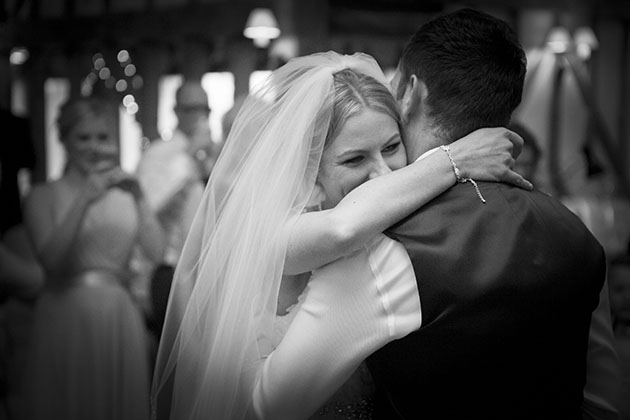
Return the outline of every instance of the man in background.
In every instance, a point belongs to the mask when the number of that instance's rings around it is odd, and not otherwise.
[[[150,289],[151,305],[148,326],[156,340],[160,339],[173,274],[189,229],[198,206],[207,180],[218,155],[217,146],[213,144],[209,124],[210,109],[206,92],[198,81],[185,81],[176,92],[176,104],[174,110],[178,120],[178,124],[170,140],[155,139],[144,152],[137,170],[138,178],[150,205],[157,214],[164,230],[167,243],[163,262],[152,270]]]

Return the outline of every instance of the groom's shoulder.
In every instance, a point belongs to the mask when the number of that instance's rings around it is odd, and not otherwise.
[[[582,221],[566,207],[561,201],[546,193],[536,189],[532,191],[525,190],[508,184],[492,182],[477,182],[475,187],[471,182],[457,184],[388,229],[387,235],[393,237],[400,235],[413,235],[414,231],[431,232],[438,230],[447,232],[449,228],[457,229],[467,225],[474,224],[491,223],[495,225],[515,223],[520,218],[535,217],[538,222],[562,219],[567,223],[578,225],[582,225]]]

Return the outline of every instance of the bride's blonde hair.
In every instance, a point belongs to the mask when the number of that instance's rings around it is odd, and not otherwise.
[[[368,75],[356,71],[352,69],[344,69],[333,74],[334,98],[333,110],[325,143],[326,148],[336,137],[346,121],[354,115],[365,109],[369,109],[385,113],[393,118],[400,128],[401,120],[398,105],[389,89],[381,82]]]

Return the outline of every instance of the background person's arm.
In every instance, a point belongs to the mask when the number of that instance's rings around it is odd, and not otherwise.
[[[144,191],[135,175],[127,173],[119,167],[114,175],[113,185],[131,194],[138,214],[138,243],[148,258],[155,263],[162,261],[166,246],[165,239],[165,235],[156,215],[148,203]]]
[[[28,299],[35,298],[40,291],[44,283],[44,277],[43,272],[40,266],[31,250],[23,226],[19,225],[14,227],[4,236],[0,242],[0,287],[3,297],[14,296]],[[11,240],[7,239],[11,235]],[[19,242],[17,245],[13,242]]]

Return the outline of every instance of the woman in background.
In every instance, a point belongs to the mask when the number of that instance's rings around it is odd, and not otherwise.
[[[91,420],[140,420],[148,418],[150,377],[146,332],[142,315],[125,286],[130,277],[129,264],[132,251],[137,244],[152,259],[159,261],[163,251],[162,233],[155,217],[148,208],[136,180],[120,168],[117,129],[117,106],[99,98],[80,98],[68,102],[61,107],[57,123],[60,139],[67,153],[66,171],[60,179],[35,186],[25,201],[25,224],[46,277],[44,289],[36,305],[32,331],[31,350],[27,364],[25,407],[28,419]]]

